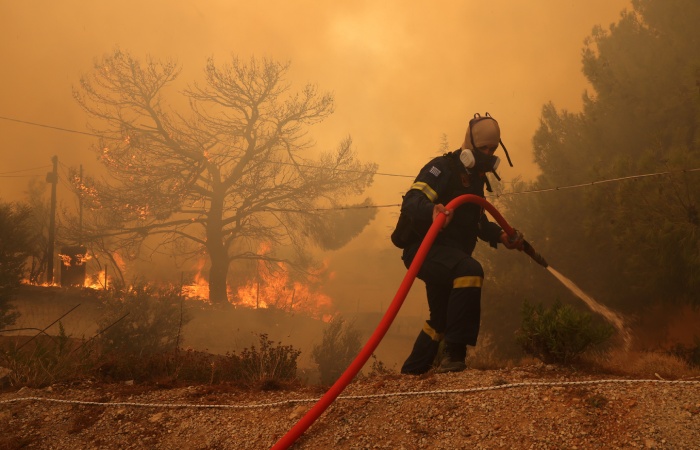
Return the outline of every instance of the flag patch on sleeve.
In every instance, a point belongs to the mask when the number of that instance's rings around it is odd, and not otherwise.
[[[432,166],[429,171],[432,174],[436,177],[438,177],[439,176],[441,172],[437,167],[433,166]]]

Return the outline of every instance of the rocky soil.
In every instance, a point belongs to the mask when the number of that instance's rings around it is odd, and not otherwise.
[[[697,449],[700,445],[700,383],[699,379],[670,381],[657,379],[637,380],[588,374],[537,364],[531,366],[494,370],[469,370],[456,374],[431,374],[419,377],[387,375],[356,379],[291,448],[300,449],[464,449],[468,448],[569,449],[635,448],[660,449]],[[173,388],[120,384],[84,384],[76,385],[56,385],[41,389],[26,388],[0,394],[0,448],[59,449],[267,449],[276,443],[313,405],[323,392],[316,388],[273,390],[244,390],[227,386],[190,386]]]

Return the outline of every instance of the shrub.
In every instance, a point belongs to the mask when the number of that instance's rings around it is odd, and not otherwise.
[[[567,364],[577,361],[583,353],[590,349],[603,347],[614,334],[614,328],[609,324],[594,321],[590,314],[578,311],[569,305],[565,305],[558,301],[546,310],[542,304],[534,306],[526,301],[523,305],[522,312],[522,324],[517,333],[517,341],[525,352],[539,358],[548,363],[560,363]]]
[[[0,351],[0,366],[10,370],[6,377],[10,385],[17,386],[41,387],[52,383],[80,378],[88,372],[91,362],[91,358],[86,349],[82,346],[80,341],[73,339],[66,335],[63,325],[59,321],[59,333],[56,337],[43,334],[27,339],[25,335],[6,339]]]
[[[183,326],[190,320],[190,316],[183,308],[183,300],[177,287],[157,288],[141,283],[131,288],[111,291],[105,301],[106,314],[99,324],[102,331],[98,339],[98,343],[101,374],[114,379],[142,379],[157,376],[171,376],[175,368],[177,350],[182,341],[181,336]]]
[[[104,330],[100,338],[103,351],[140,355],[144,355],[174,351],[180,343],[182,327],[190,320],[189,314],[183,309],[183,299],[178,288],[172,287],[158,289],[145,284],[138,284],[130,288],[112,293],[105,303],[106,315],[100,322],[100,328]]]
[[[360,334],[352,322],[348,323],[340,316],[335,316],[328,324],[327,328],[324,330],[321,344],[314,347],[312,351],[312,358],[319,368],[321,384],[328,385],[336,381],[358,353],[361,348]]]
[[[230,356],[234,366],[240,363],[240,379],[245,383],[261,383],[269,388],[277,387],[277,383],[296,379],[297,359],[302,352],[289,345],[282,345],[281,342],[275,343],[269,339],[267,334],[263,333],[258,335],[259,339],[259,349],[253,345],[249,348],[245,348],[237,358],[235,354]]]

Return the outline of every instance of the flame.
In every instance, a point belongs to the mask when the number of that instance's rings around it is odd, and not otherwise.
[[[58,256],[64,266],[79,266],[84,264],[93,257],[87,252],[84,254],[75,254],[71,255],[63,254],[59,253]]]
[[[126,268],[126,263],[119,253],[115,252],[111,255],[113,260],[121,272],[125,272]]]
[[[272,308],[292,312],[299,312],[328,322],[332,316],[333,308],[332,299],[328,296],[313,289],[309,284],[305,284],[299,281],[292,281],[284,263],[279,262],[273,270],[262,260],[258,264],[258,276],[237,289],[237,296],[231,301],[234,305],[255,308]]]
[[[53,283],[43,282],[44,283],[33,282],[29,279],[27,278],[23,278],[20,282],[21,284],[30,286],[51,287],[60,287],[58,283],[59,282],[55,280]]]
[[[114,281],[112,277],[107,274],[107,270],[106,268],[101,271],[95,274],[86,277],[83,287],[98,290],[104,290],[113,285]]]
[[[194,278],[194,282],[188,285],[182,286],[182,295],[190,299],[194,299],[210,303],[209,298],[209,283],[202,275],[202,270],[206,261],[203,259],[197,263],[197,272]]]
[[[264,261],[258,261],[256,276],[237,288],[235,295],[228,287],[228,294],[229,302],[235,306],[240,307],[259,309],[276,309],[289,312],[300,313],[328,322],[332,317],[334,311],[332,299],[314,288],[312,283],[305,283],[291,279],[289,271],[284,263],[278,262],[271,266]],[[196,269],[197,272],[192,283],[182,287],[182,292],[184,296],[190,299],[209,302],[209,282],[202,274],[206,261],[203,259],[198,262]],[[257,254],[263,255],[267,254],[271,248],[269,243],[262,243]],[[312,281],[320,280],[319,274],[315,274]]]

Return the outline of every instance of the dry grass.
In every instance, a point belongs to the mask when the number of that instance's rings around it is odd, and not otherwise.
[[[632,351],[625,352],[621,350],[612,350],[608,352],[585,356],[582,363],[598,371],[617,375],[644,378],[660,378],[672,380],[693,378],[700,377],[700,368],[694,368],[682,359],[676,356],[665,353]]]
[[[506,360],[499,355],[494,344],[493,338],[490,335],[486,334],[480,337],[477,346],[473,348],[470,347],[467,357],[467,365],[471,368],[481,370],[489,370],[505,368],[511,368],[514,362]]]

